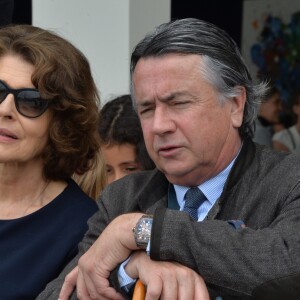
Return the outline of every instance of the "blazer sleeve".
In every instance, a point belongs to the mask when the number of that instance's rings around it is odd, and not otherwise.
[[[285,299],[294,300],[298,300],[300,296],[300,273],[294,274],[287,276],[285,276],[272,280],[266,282],[256,288],[253,293],[253,300],[280,300]]]
[[[162,261],[175,261],[193,269],[203,277],[207,284],[235,295],[252,295],[254,289],[269,281],[293,274],[300,273],[300,240],[299,236],[300,228],[300,194],[298,185],[289,196],[289,200],[269,226],[260,229],[242,228],[237,230],[225,220],[208,220],[201,222],[194,221],[185,213],[164,208],[158,208],[155,213],[152,229],[150,254],[152,259]]]

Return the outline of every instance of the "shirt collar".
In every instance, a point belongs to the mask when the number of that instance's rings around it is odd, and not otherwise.
[[[199,185],[198,188],[203,192],[207,199],[210,203],[212,205],[215,203],[220,196],[223,190],[226,181],[233,165],[239,153],[238,153],[234,159],[230,162],[228,166],[215,176]],[[182,207],[182,206],[184,202],[184,198],[185,194],[190,187],[184,186],[182,186],[174,184],[174,187],[176,195],[177,200],[180,207]]]

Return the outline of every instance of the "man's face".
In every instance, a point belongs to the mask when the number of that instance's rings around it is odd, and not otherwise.
[[[238,129],[242,125],[243,111],[245,100],[245,90],[241,87],[241,96],[226,100],[222,105],[219,101],[215,88],[204,80],[200,71],[202,61],[199,55],[183,55],[169,54],[161,57],[152,57],[140,59],[137,64],[133,76],[134,94],[138,113],[141,123],[148,152],[159,169],[164,172],[169,181],[176,184],[189,186],[198,185],[223,170],[236,155],[241,145]]]

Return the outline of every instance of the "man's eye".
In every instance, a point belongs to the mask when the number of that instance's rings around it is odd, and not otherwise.
[[[188,101],[178,101],[171,103],[176,106],[185,105],[189,103]]]
[[[150,108],[146,108],[141,110],[140,110],[139,114],[142,115],[149,113],[152,109]]]

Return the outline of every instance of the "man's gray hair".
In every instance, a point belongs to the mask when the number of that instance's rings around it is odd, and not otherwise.
[[[192,18],[186,18],[162,24],[138,43],[133,52],[131,58],[131,79],[137,63],[140,58],[153,57],[157,57],[169,54],[177,54],[181,55],[196,54],[202,56],[202,64],[199,64],[201,72],[207,82],[214,86],[219,95],[221,101],[237,96],[241,91],[240,86],[245,88],[247,97],[244,112],[243,123],[239,130],[241,137],[249,136],[253,137],[255,129],[255,120],[259,104],[261,103],[268,88],[266,83],[263,82],[256,85],[253,82],[247,67],[236,44],[233,40],[225,31],[210,23],[200,20]],[[134,99],[133,87],[131,82],[131,90],[132,96]]]

